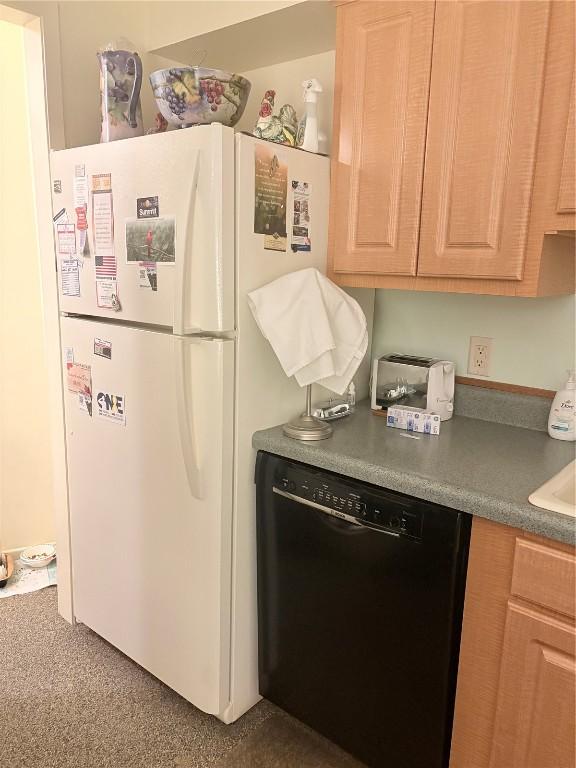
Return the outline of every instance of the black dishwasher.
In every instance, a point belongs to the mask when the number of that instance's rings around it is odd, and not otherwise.
[[[256,465],[257,505],[259,684],[261,694],[374,768],[446,768],[448,764],[471,519],[468,515],[260,451]]]

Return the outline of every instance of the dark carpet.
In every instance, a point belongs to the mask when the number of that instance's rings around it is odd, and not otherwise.
[[[232,725],[225,725],[213,717],[198,710],[84,626],[72,627],[57,614],[56,587],[0,600],[0,764],[16,768],[246,768],[352,768],[359,765],[347,755],[266,701],[262,701]]]
[[[217,761],[215,768],[363,768],[360,763],[318,734],[287,715],[283,713],[273,715],[267,719],[244,740],[230,751],[223,759]]]

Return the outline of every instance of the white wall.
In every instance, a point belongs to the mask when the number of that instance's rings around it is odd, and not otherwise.
[[[0,7],[0,18],[22,25],[36,18],[41,19],[43,43],[43,56],[45,68],[45,78],[50,145],[53,149],[60,149],[66,146],[64,130],[64,121],[62,97],[60,45],[59,14],[59,4],[52,0],[2,0]]]
[[[267,13],[286,8],[303,0],[195,0],[184,2],[163,1],[147,3],[148,26],[147,33],[148,51],[194,36],[198,36],[226,26],[231,26]]]
[[[0,111],[0,548],[11,549],[54,540],[52,489],[51,440],[49,423],[48,380],[44,346],[40,275],[35,220],[22,28],[0,20],[0,103],[10,107]]]
[[[377,290],[372,353],[374,357],[391,352],[403,352],[437,357],[454,361],[459,375],[467,376],[469,337],[484,336],[493,338],[491,380],[553,390],[559,389],[566,379],[566,369],[575,367],[576,298],[572,296],[548,298],[524,298],[385,290]]]

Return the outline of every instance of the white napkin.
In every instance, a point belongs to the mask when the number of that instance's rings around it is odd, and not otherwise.
[[[287,376],[294,375],[301,387],[316,382],[339,394],[343,394],[354,375],[367,350],[368,336],[366,319],[362,310],[356,301],[314,268],[307,268],[284,276],[248,294],[248,302],[257,323],[264,337],[269,341]]]

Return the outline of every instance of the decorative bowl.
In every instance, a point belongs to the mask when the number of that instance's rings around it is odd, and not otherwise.
[[[243,115],[252,84],[243,76],[214,69],[199,67],[180,67],[158,70],[152,73],[149,78],[158,107],[161,113],[170,124],[182,127],[217,122],[233,127]]]
[[[6,553],[0,553],[0,589],[5,587],[9,579],[12,575],[14,567],[13,559],[12,556]]]
[[[53,545],[46,544],[27,548],[20,553],[20,561],[29,567],[34,568],[42,568],[49,564],[56,556],[56,551]]]

